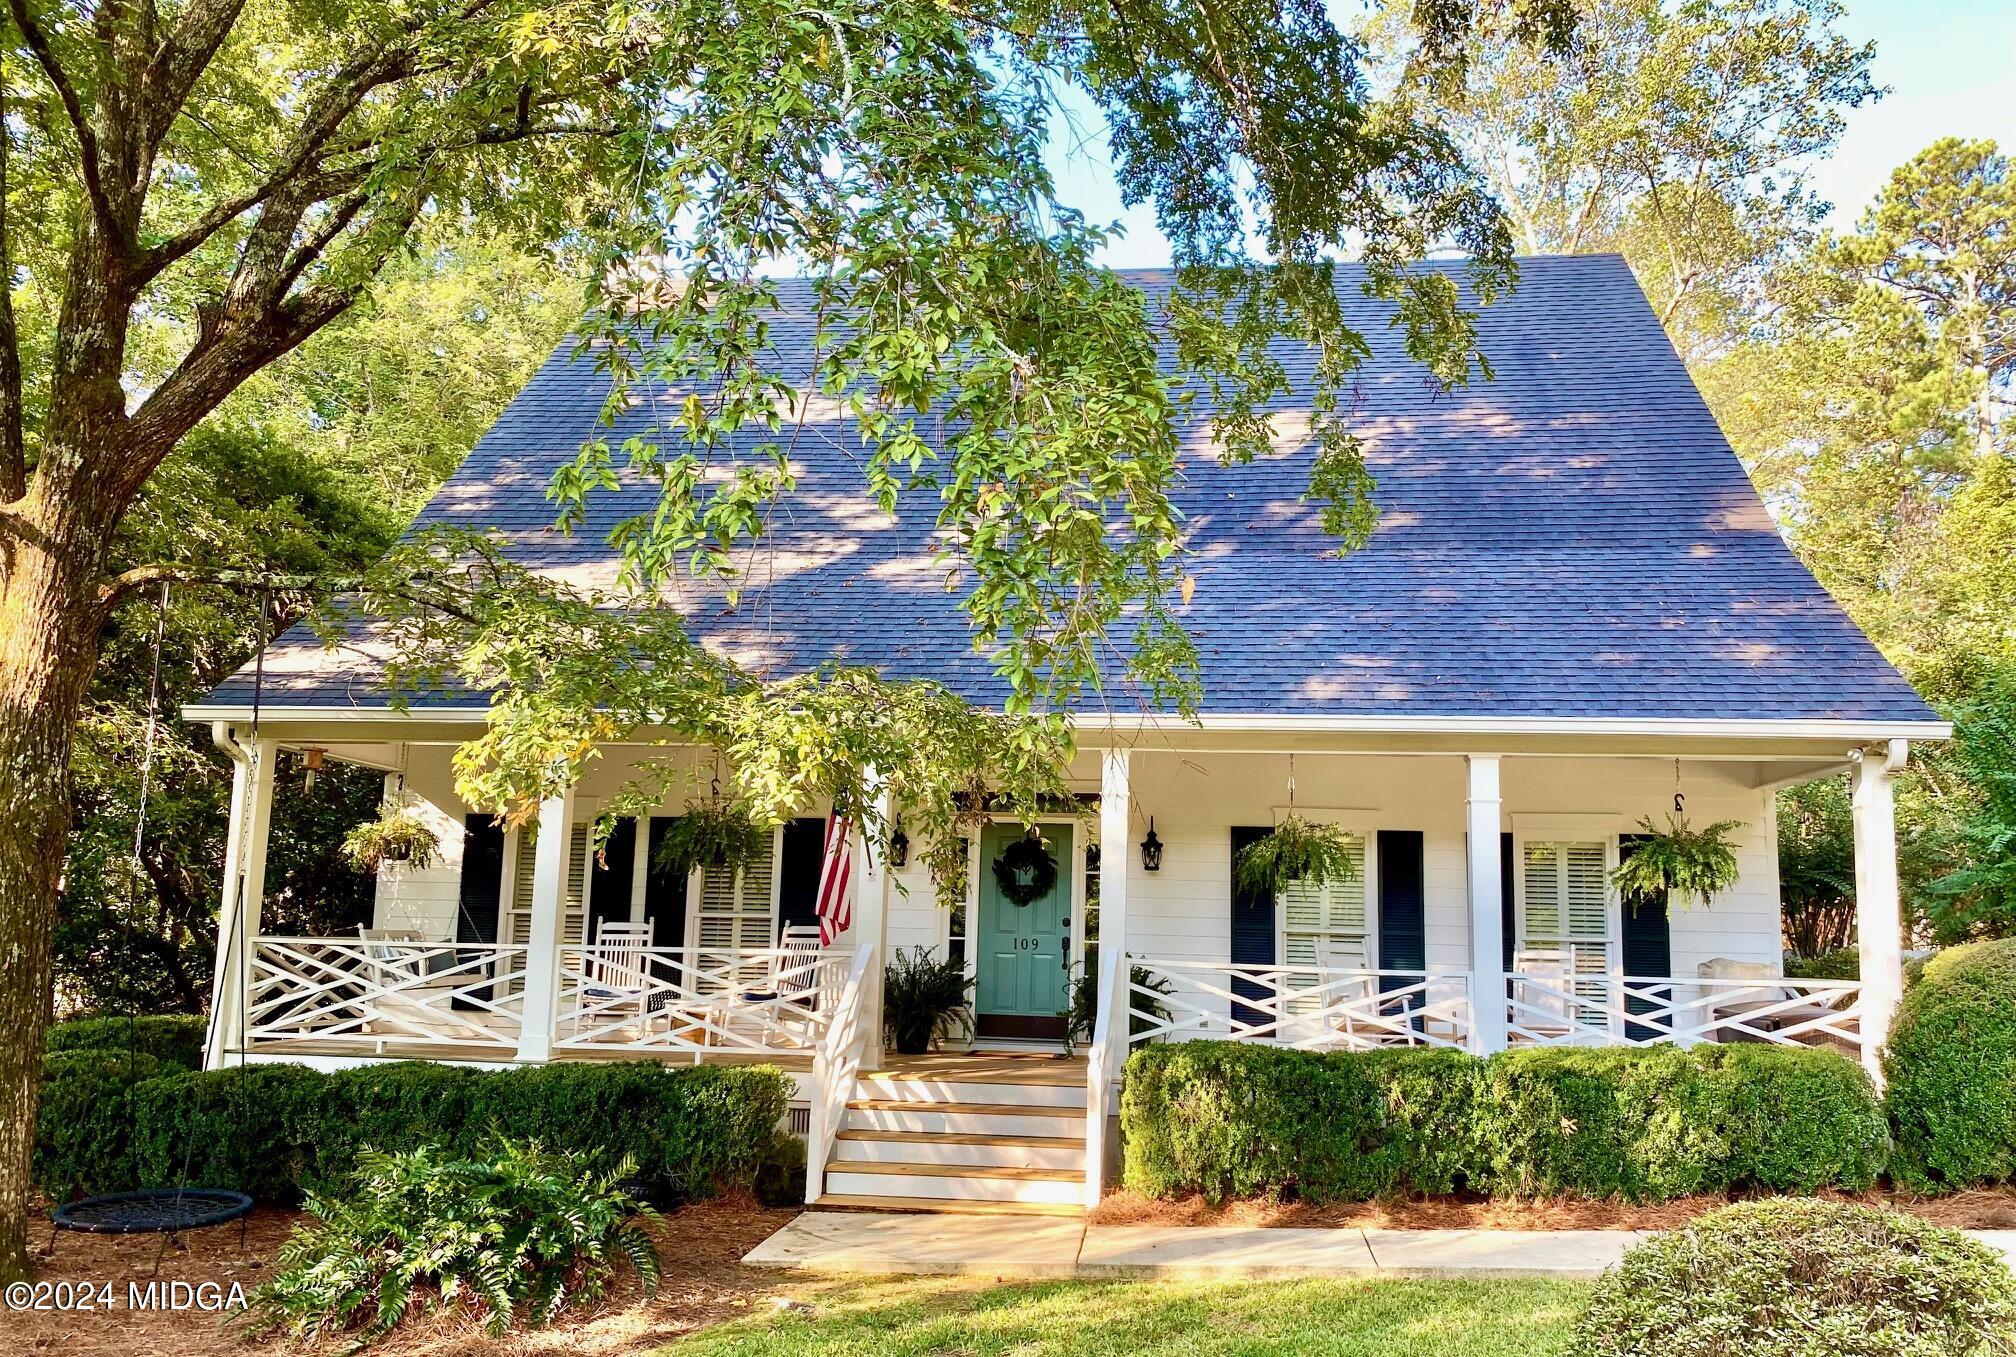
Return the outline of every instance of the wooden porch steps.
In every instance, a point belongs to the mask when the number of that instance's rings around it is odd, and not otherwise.
[[[1082,1215],[1085,1192],[1085,1067],[1077,1062],[948,1058],[860,1074],[823,1172],[822,1196],[816,1204],[890,1210]]]

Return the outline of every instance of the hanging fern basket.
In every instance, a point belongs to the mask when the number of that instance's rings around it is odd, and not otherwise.
[[[740,870],[767,858],[771,847],[771,829],[757,821],[746,808],[735,802],[714,802],[690,809],[665,828],[656,857],[658,867],[681,876],[699,868]]]
[[[403,810],[386,810],[377,820],[354,827],[344,838],[340,850],[348,860],[365,871],[376,872],[383,864],[398,864],[418,869],[431,865],[440,849],[438,838],[415,813]]]
[[[1648,816],[1639,823],[1645,834],[1610,877],[1623,902],[1634,909],[1664,900],[1707,903],[1736,884],[1739,876],[1735,847],[1727,837],[1742,826],[1738,821],[1720,821],[1695,831],[1684,816],[1667,816],[1667,829],[1659,830]]]
[[[1349,836],[1335,825],[1311,822],[1291,812],[1278,823],[1272,832],[1242,849],[1235,865],[1235,879],[1241,891],[1274,896],[1296,883],[1314,886],[1352,881],[1358,870]]]

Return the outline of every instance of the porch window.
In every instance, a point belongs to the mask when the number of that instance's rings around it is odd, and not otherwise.
[[[1277,902],[1282,931],[1279,955],[1284,967],[1309,966],[1330,970],[1366,970],[1375,965],[1370,877],[1364,837],[1353,835],[1346,837],[1355,871],[1349,881],[1335,881],[1319,886],[1296,882],[1280,894]],[[1290,992],[1314,988],[1324,979],[1316,971],[1289,973],[1284,984]],[[1293,1014],[1321,1009],[1324,1002],[1312,996],[1289,1001],[1287,1011]]]
[[[591,825],[583,822],[571,825],[566,879],[564,888],[561,939],[563,944],[574,945],[584,942],[589,856],[588,849]],[[518,832],[509,907],[506,913],[505,941],[522,946],[530,942],[537,826]]]
[[[1608,879],[1608,846],[1602,842],[1527,841],[1523,846],[1522,928],[1517,970],[1560,976],[1604,975],[1609,969],[1610,923]],[[1578,985],[1576,990],[1600,999],[1600,987]]]
[[[776,884],[776,845],[773,839],[772,854],[739,870],[721,867],[702,868],[695,921],[695,944],[702,949],[768,949],[775,945],[774,923],[777,911]]]

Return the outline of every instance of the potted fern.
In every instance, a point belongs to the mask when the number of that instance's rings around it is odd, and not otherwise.
[[[1291,811],[1280,820],[1271,833],[1242,849],[1235,864],[1235,880],[1242,891],[1274,896],[1296,882],[1319,886],[1332,882],[1347,883],[1356,876],[1357,867],[1349,836],[1335,825],[1307,820]]]
[[[934,1040],[945,1035],[969,1037],[973,1028],[968,1004],[975,979],[967,975],[963,963],[957,959],[935,960],[928,949],[918,946],[905,953],[899,949],[885,970],[884,1026],[896,1053],[914,1055],[928,1052]]]
[[[375,873],[384,863],[401,864],[418,869],[431,865],[440,847],[438,838],[412,810],[387,806],[376,820],[355,827],[347,833],[340,847],[344,856],[361,869]]]
[[[1634,908],[1666,899],[1680,901],[1699,900],[1704,906],[1715,896],[1733,887],[1739,875],[1735,849],[1727,836],[1742,825],[1736,821],[1719,821],[1696,831],[1683,816],[1668,815],[1666,830],[1658,830],[1648,816],[1639,822],[1645,836],[1637,840],[1630,855],[1624,858],[1609,879],[1625,903]]]

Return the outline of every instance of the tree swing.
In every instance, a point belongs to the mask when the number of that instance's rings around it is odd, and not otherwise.
[[[182,1185],[131,1190],[87,1197],[53,1208],[49,1252],[52,1256],[59,1231],[112,1235],[159,1234],[162,1239],[153,1264],[155,1276],[168,1246],[184,1232],[239,1221],[242,1251],[253,1198],[237,1190]],[[130,942],[139,880],[144,872],[142,856],[159,719],[160,690],[169,584],[163,580],[158,600],[152,652],[147,725],[123,929]],[[249,986],[242,927],[245,844],[241,835],[237,861],[226,864],[232,875],[232,907],[227,918],[228,933],[220,941],[220,955],[236,954],[242,1015]],[[261,586],[251,725],[256,751],[263,684],[263,656],[269,617],[269,586]],[[137,1068],[138,1001],[129,1004],[127,1087],[128,1119]],[[246,1065],[245,1044],[241,1038],[236,1096],[242,1121]],[[187,1179],[191,1146],[186,1148],[180,1179]],[[222,994],[213,990],[211,1009],[213,1023]]]

